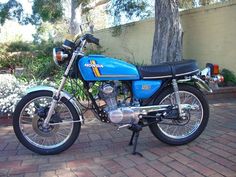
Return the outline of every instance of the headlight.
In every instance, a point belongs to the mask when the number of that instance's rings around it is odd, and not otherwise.
[[[53,48],[53,59],[56,65],[60,66],[60,65],[64,63],[65,59],[69,58],[68,57],[68,54],[64,53],[64,49],[60,48]]]

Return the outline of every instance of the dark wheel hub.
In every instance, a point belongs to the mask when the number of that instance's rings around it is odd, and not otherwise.
[[[41,107],[37,109],[37,115],[41,118],[46,118],[47,114],[49,110],[49,108],[47,107]]]
[[[32,122],[32,125],[35,132],[39,135],[44,137],[48,137],[53,136],[54,133],[57,132],[58,128],[59,130],[59,125],[51,125],[43,126],[44,120],[46,119],[38,117],[36,118],[34,118]]]
[[[183,116],[179,117],[177,120],[173,120],[173,123],[179,125],[183,126],[184,125],[188,124],[188,123],[190,120],[190,112],[189,111],[185,111]]]

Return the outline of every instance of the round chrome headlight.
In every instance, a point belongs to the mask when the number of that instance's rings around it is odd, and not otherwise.
[[[64,53],[64,50],[61,48],[53,48],[53,59],[56,65],[60,66],[60,65],[64,63],[65,59],[69,58],[68,57],[68,54]]]

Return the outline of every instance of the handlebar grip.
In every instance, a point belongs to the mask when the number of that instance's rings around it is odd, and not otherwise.
[[[97,44],[95,45],[99,45],[99,39],[94,37],[91,38],[92,43]]]
[[[99,39],[94,37],[94,36],[90,34],[86,34],[84,37],[85,40],[89,43],[93,43],[97,45],[99,45]]]

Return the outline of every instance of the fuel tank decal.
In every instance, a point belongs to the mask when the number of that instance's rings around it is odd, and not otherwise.
[[[92,65],[92,69],[94,74],[96,77],[100,77],[101,75],[100,70],[99,72],[98,66],[103,66],[101,65],[97,65],[95,60],[90,60],[90,64]]]
[[[97,64],[95,60],[91,60],[90,63],[87,63],[83,66],[90,68],[95,67],[99,68],[103,68],[103,65],[99,64]],[[94,65],[94,63],[95,63],[95,64]]]
[[[94,75],[96,76],[94,77],[105,77],[103,78],[109,77],[113,78],[118,77],[134,77],[137,75],[113,75],[107,74],[109,75],[105,74],[107,75],[102,75],[100,71],[99,72],[99,68],[103,68],[103,65],[97,64],[95,60],[90,60],[90,63],[89,64],[85,64],[86,67],[91,67]]]
[[[93,81],[114,80],[136,80],[140,79],[140,77],[137,68],[133,65],[121,60],[116,59],[98,55],[90,55],[84,57],[79,60],[79,67],[82,77],[87,81]]]

